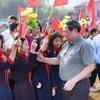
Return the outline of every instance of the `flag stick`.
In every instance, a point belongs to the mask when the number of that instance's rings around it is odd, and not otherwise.
[[[18,21],[20,24],[21,19],[19,15],[18,17]]]
[[[50,27],[47,37],[49,39],[50,39],[51,29]]]
[[[50,15],[51,17],[54,9],[53,7],[52,7]]]
[[[36,9],[36,15],[38,12],[38,6]]]
[[[19,15],[18,17],[18,21],[20,24],[21,19]],[[20,47],[18,47],[18,52],[20,52]],[[20,39],[21,38],[17,39],[20,40]]]
[[[20,49],[22,48],[18,47],[18,52],[20,52]],[[20,38],[18,38],[18,41],[20,41]]]

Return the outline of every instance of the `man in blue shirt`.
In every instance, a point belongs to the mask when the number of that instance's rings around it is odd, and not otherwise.
[[[97,36],[93,38],[93,42],[92,42],[94,50],[94,58],[96,63],[97,71],[97,73],[100,81],[100,34],[98,35]]]

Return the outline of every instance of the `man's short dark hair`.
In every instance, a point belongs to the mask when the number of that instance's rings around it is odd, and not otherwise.
[[[12,15],[11,15],[6,19],[9,19],[17,21],[17,20],[16,16]]]
[[[67,25],[69,30],[72,31],[74,30],[72,29],[77,29],[78,34],[81,30],[80,24],[76,21],[75,20],[71,20],[67,22],[66,25]]]
[[[12,23],[9,28],[11,32],[12,31],[13,32],[18,26],[19,24],[15,22],[16,23]]]
[[[97,30],[96,28],[92,28],[90,31],[91,36],[95,31],[96,34]]]

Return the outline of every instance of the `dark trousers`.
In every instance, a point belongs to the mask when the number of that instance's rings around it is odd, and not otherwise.
[[[15,83],[13,79],[9,79],[9,87],[11,88],[13,96],[13,98],[15,98],[14,95],[13,91]]]
[[[97,69],[97,73],[100,81],[100,64],[96,64]]]
[[[63,92],[63,96],[64,100],[88,100],[89,93],[90,83],[89,79],[87,78],[88,79],[84,79],[77,83],[72,91],[68,91],[62,90]],[[67,82],[63,82],[63,87],[64,85],[64,84]]]
[[[91,88],[94,84],[96,80],[97,75],[97,73],[100,81],[100,64],[96,64],[96,68],[97,67],[91,74],[90,80],[90,84]]]
[[[94,84],[96,80],[97,74],[97,69],[93,69],[95,70],[91,73],[91,77],[89,78],[90,80],[90,86],[91,88]],[[99,71],[99,73],[100,73],[100,72]]]

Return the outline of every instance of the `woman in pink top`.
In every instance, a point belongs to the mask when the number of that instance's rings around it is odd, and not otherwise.
[[[38,25],[38,27],[33,31],[28,27],[26,31],[26,32],[25,36],[28,41],[29,47],[29,52],[30,50],[31,44],[34,38],[38,36],[39,36],[42,31],[42,27],[40,23],[37,21]]]

